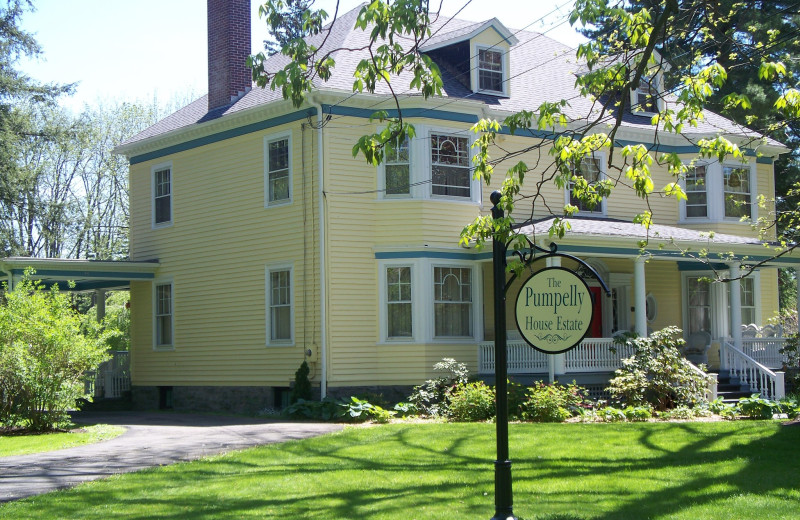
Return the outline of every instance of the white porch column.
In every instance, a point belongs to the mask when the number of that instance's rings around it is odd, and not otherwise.
[[[641,337],[647,337],[646,295],[645,272],[645,260],[642,256],[635,258],[634,265],[634,284],[635,328],[635,332]]]
[[[96,307],[96,318],[98,323],[102,322],[105,317],[106,311],[106,300],[105,302],[106,291],[99,289],[95,291]]]
[[[798,296],[797,300],[796,309],[798,313],[798,316],[800,316],[800,267],[794,269],[795,273],[797,288],[797,296]]]
[[[728,265],[729,269],[729,274],[731,279],[730,286],[730,301],[731,317],[730,332],[735,347],[740,350],[742,349],[742,324],[741,301],[741,294],[740,267],[738,263],[734,262]]]

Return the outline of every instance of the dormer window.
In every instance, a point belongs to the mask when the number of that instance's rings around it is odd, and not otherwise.
[[[488,49],[478,49],[478,76],[479,90],[492,92],[503,93],[504,74],[503,73],[503,54],[501,51]]]
[[[658,113],[661,102],[659,85],[660,79],[659,75],[641,77],[638,87],[632,91],[632,97],[631,102],[632,108],[632,112],[644,115],[649,115]]]

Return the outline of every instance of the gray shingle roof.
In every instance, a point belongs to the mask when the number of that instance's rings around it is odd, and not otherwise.
[[[570,236],[587,236],[606,238],[626,238],[639,241],[648,238],[648,230],[642,225],[615,219],[583,217],[574,217],[565,219],[571,225]],[[762,245],[761,241],[756,238],[717,233],[711,235],[707,232],[672,226],[653,224],[649,230],[649,237],[651,241],[667,241],[688,242],[697,244],[718,245]],[[554,217],[537,221],[519,228],[519,232],[531,236],[546,236],[553,223]]]
[[[495,109],[509,113],[523,110],[534,110],[546,101],[568,99],[567,116],[576,120],[585,119],[595,108],[591,100],[580,96],[575,86],[575,77],[580,68],[573,49],[537,32],[510,30],[518,42],[511,47],[510,72],[510,97],[500,97],[474,93],[461,83],[456,73],[442,69],[444,87],[442,101],[438,105],[445,111],[450,100],[467,99],[485,103]],[[337,64],[329,81],[323,82],[317,78],[315,85],[317,89],[352,92],[353,74],[364,53],[343,50],[368,46],[369,32],[353,28],[360,6],[340,16],[334,23],[328,25],[330,35],[325,31],[309,39],[309,43],[320,46],[327,37],[322,50],[331,51]],[[202,97],[128,140],[123,145],[129,144],[256,107],[282,100],[281,92],[255,87],[230,105],[207,112],[207,96]],[[459,35],[467,35],[487,22],[479,23],[441,16],[432,27],[434,43],[444,38],[451,39]],[[706,120],[690,131],[702,134],[715,134],[720,133],[743,134],[745,130],[725,118],[706,111]],[[408,89],[413,74],[405,71],[392,79],[393,88],[404,97],[418,97],[420,92]],[[624,126],[632,128],[652,129],[649,117],[626,114],[623,121]],[[284,55],[276,54],[268,59],[266,66],[268,70],[279,70],[289,61]],[[390,89],[383,83],[378,83],[375,94],[390,95]]]

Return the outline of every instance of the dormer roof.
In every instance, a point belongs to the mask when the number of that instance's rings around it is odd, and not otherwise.
[[[420,47],[420,52],[427,52],[469,40],[480,34],[489,28],[493,28],[503,39],[510,46],[516,45],[519,41],[510,30],[503,25],[497,18],[493,18],[483,22],[478,22],[445,32],[441,32],[434,34],[424,43]]]

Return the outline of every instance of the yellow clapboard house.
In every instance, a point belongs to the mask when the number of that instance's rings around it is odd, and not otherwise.
[[[531,195],[551,160],[547,135],[534,131],[501,134],[494,157],[504,150],[529,150],[497,166],[493,187],[472,179],[473,124],[483,117],[496,118],[563,98],[572,99],[569,111],[586,116],[591,102],[576,95],[574,51],[536,32],[510,30],[496,19],[478,22],[441,18],[435,23],[444,27],[420,47],[440,65],[445,95],[425,100],[415,92],[401,91],[403,118],[414,124],[417,136],[399,146],[377,169],[351,153],[357,138],[381,127],[369,118],[377,109],[396,114],[390,93],[381,83],[374,94],[352,95],[352,73],[361,56],[340,51],[332,79],[318,85],[300,109],[269,89],[253,88],[244,62],[249,50],[249,0],[209,0],[209,93],[118,147],[130,160],[130,257],[134,262],[158,262],[151,279],[131,281],[132,344],[131,353],[132,390],[138,406],[254,410],[282,404],[299,365],[307,360],[318,395],[340,396],[368,392],[400,395],[432,376],[432,364],[446,357],[467,363],[472,372],[489,377],[494,372],[491,251],[458,246],[462,227],[490,210],[489,194],[500,185],[504,170],[521,159],[529,165],[524,194]],[[619,188],[596,208],[581,208],[558,249],[584,259],[602,275],[612,291],[607,296],[587,273],[586,279],[594,295],[595,320],[588,336],[576,350],[555,356],[541,355],[519,339],[509,311],[509,371],[513,376],[600,384],[619,363],[620,354],[608,350],[614,334],[629,330],[642,333],[677,324],[713,368],[729,369],[734,349],[752,359],[783,341],[749,337],[745,324],[763,327],[778,309],[777,267],[793,265],[790,258],[768,261],[741,280],[725,284],[708,282],[712,268],[736,278],[741,263],[718,260],[714,253],[731,252],[753,263],[771,256],[743,216],[757,217],[765,211],[756,204],[759,195],[774,196],[773,162],[786,149],[773,141],[759,142],[743,162],[697,161],[683,182],[689,197],[685,202],[654,196],[650,201],[655,220],[647,255],[638,246],[647,231],[631,222],[644,203],[629,189]],[[547,248],[549,223],[570,200],[570,191],[545,181],[535,205],[518,204],[517,221],[534,242]],[[690,136],[659,136],[658,152],[675,151],[694,158],[693,140],[721,133],[744,142],[743,129],[710,112]],[[654,142],[650,117],[668,97],[624,115],[619,140]],[[357,8],[328,26],[330,46],[356,48],[363,46],[369,34],[353,28]],[[599,154],[583,164],[582,173],[591,181],[607,176],[607,156]],[[666,168],[654,168],[656,187],[671,182]],[[685,252],[710,251],[707,262]],[[284,58],[277,54],[267,66],[282,67]],[[511,308],[521,281],[508,292]],[[405,74],[394,84],[408,89]]]

